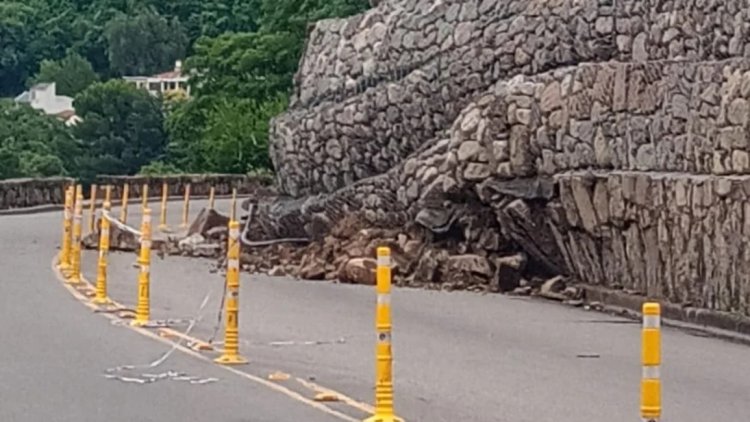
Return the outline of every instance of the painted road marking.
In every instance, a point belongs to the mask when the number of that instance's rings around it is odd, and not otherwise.
[[[142,335],[171,346],[184,353],[198,359],[212,364],[229,372],[285,395],[290,398],[344,421],[351,422],[360,422],[360,420],[338,411],[279,384],[229,366],[215,364],[212,359],[190,348],[180,345],[145,328],[124,324],[123,326],[137,332]],[[93,288],[88,280],[82,276],[80,280],[85,281],[84,287],[79,289],[72,285],[68,284],[56,264],[58,257],[53,257],[51,264],[53,272],[62,285],[77,299],[86,306],[97,312],[100,308],[92,303],[83,291]],[[311,389],[335,394],[340,401],[356,409],[370,414],[374,413],[374,409],[371,405],[359,402],[333,390],[325,388],[297,377],[297,381]],[[118,316],[110,313],[96,312],[113,321],[120,320]],[[190,339],[195,343],[206,343],[198,339],[184,334],[183,339]],[[119,308],[124,308],[124,306],[113,300],[112,305]]]

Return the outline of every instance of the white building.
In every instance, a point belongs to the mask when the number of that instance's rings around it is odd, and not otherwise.
[[[188,77],[182,74],[182,62],[177,60],[174,70],[151,76],[126,76],[122,78],[126,81],[134,84],[139,88],[148,90],[153,95],[163,95],[172,92],[181,91],[189,96],[190,92],[190,88],[188,82]]]
[[[56,115],[67,112],[74,112],[73,103],[73,98],[66,96],[58,96],[56,93],[56,83],[41,83],[35,85],[15,98],[15,102],[29,104],[32,108],[44,111],[45,114],[52,115]]]

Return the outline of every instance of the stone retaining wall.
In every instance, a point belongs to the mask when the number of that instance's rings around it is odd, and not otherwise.
[[[750,316],[750,235],[750,176],[724,176],[614,171],[607,173],[572,173],[557,176],[565,218],[558,220],[568,224],[550,224],[570,271],[579,279],[595,285],[617,288],[687,306],[737,313]]]
[[[22,179],[14,179],[0,180],[0,210],[19,208],[28,208],[42,205],[59,204],[63,204],[65,197],[64,191],[66,186],[73,183],[74,179],[58,177],[59,178],[30,179],[26,178]]]
[[[344,20],[327,20],[317,24],[309,39],[296,81],[296,98],[289,112],[274,120],[270,137],[271,151],[281,191],[295,196],[334,191],[357,180],[381,174],[445,131],[465,106],[497,82],[518,75],[535,75],[566,66],[611,60],[636,63],[673,59],[716,61],[750,54],[744,22],[750,21],[750,0],[621,0],[616,2],[595,0],[443,0],[389,0],[359,16]],[[663,104],[712,115],[718,93],[705,92],[707,105],[694,109],[686,102],[686,94]],[[656,100],[649,89],[653,81],[652,66],[639,84],[646,91],[625,91],[625,96]],[[596,105],[596,97],[581,97],[576,112],[587,113]],[[573,145],[580,151],[570,151],[570,155],[596,158],[591,150]],[[694,74],[681,74],[673,79],[677,85],[693,82]],[[723,74],[699,74],[700,82],[709,82]],[[726,151],[717,153],[717,160],[726,167]],[[648,147],[634,153],[648,159],[651,152]],[[738,153],[734,164],[744,166],[744,156]],[[614,86],[622,75],[613,75],[609,82]],[[614,99],[621,104],[626,98]]]

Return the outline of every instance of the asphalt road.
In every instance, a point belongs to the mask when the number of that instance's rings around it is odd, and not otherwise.
[[[218,382],[200,385],[171,380],[141,385],[104,378],[105,370],[116,366],[148,364],[168,350],[169,346],[139,334],[127,327],[115,326],[101,315],[97,315],[74,298],[55,277],[51,268],[51,262],[59,242],[61,212],[24,216],[0,216],[0,337],[4,341],[0,351],[0,422],[73,421],[107,422],[144,421],[223,421],[268,422],[309,420],[319,422],[330,422],[338,419],[299,401],[227,371],[213,364],[179,352],[172,354],[160,367],[123,374],[161,373],[175,371],[202,378],[218,378]]]
[[[582,420],[638,421],[640,362],[640,325],[627,320],[550,303],[504,296],[398,289],[393,292],[396,411],[408,421],[533,421],[578,422]],[[219,382],[203,386],[166,382],[142,386],[125,384],[102,378],[104,368],[129,363],[144,363],[157,356],[166,346],[123,327],[116,327],[75,301],[54,278],[48,265],[59,239],[59,213],[0,218],[1,263],[5,270],[0,285],[0,334],[14,346],[0,349],[0,420],[101,420],[101,415],[117,415],[112,420],[209,420],[198,415],[212,415],[210,420],[287,421],[304,417],[313,420],[340,420],[289,396],[179,352],[165,363],[170,369],[220,378]],[[281,384],[307,398],[313,395],[308,380],[356,400],[329,406],[355,420],[365,416],[366,403],[372,403],[374,370],[373,288],[242,274],[240,329],[242,353],[252,362],[240,371],[261,378],[280,370],[292,376]],[[744,421],[750,413],[750,348],[665,327],[663,335],[664,422]],[[213,337],[223,286],[222,276],[208,272],[212,261],[171,257],[152,262],[152,318],[202,318],[191,334],[204,340]],[[110,261],[110,296],[131,307],[135,301],[137,270],[132,266],[135,254],[113,254]],[[84,264],[88,277],[93,279],[95,253],[88,252]],[[209,295],[208,307],[196,314],[202,300]],[[131,222],[139,221],[135,209]],[[169,219],[176,222],[179,210]]]

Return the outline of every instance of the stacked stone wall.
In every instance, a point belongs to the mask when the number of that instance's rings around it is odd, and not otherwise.
[[[613,60],[638,63],[659,60],[718,60],[750,54],[746,36],[750,1],[616,1],[587,0],[531,1],[388,1],[356,18],[320,22],[311,35],[297,80],[297,97],[290,111],[276,120],[271,135],[272,153],[281,190],[293,196],[332,191],[358,180],[379,174],[399,163],[423,144],[440,137],[467,104],[500,80],[517,75],[534,75],[573,64]]]

